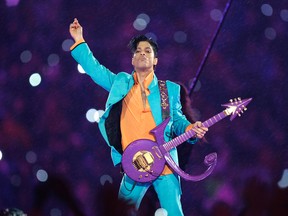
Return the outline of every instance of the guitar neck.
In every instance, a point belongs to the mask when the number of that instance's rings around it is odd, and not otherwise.
[[[181,144],[191,138],[195,135],[195,132],[192,130],[190,130],[177,137],[164,144],[163,145],[163,146],[167,152]],[[229,115],[225,112],[226,110],[223,111],[215,115],[204,122],[202,124],[203,126],[208,128],[215,124],[216,123],[228,116]]]
[[[227,115],[225,111],[225,110],[221,112],[205,121],[205,122],[202,123],[204,127],[207,127],[208,128],[212,126],[213,125],[226,117],[227,117]]]

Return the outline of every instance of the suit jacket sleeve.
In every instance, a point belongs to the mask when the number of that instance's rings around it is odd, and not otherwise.
[[[99,62],[94,56],[92,52],[88,46],[87,43],[84,42],[75,47],[71,52],[72,57],[80,64],[86,73],[87,74],[91,77],[94,82],[105,89],[105,90],[110,91],[113,83],[115,79],[116,75],[104,66],[99,63]]]

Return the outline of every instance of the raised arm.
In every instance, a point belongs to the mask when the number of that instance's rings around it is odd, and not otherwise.
[[[110,91],[116,75],[107,68],[99,63],[99,62],[94,56],[89,47],[85,41],[83,35],[83,29],[79,22],[77,18],[74,18],[74,21],[70,24],[69,29],[70,34],[72,38],[73,38],[75,42],[70,49],[71,49],[71,53],[73,57],[83,68],[87,75],[89,75],[95,83],[99,85],[105,89],[105,90]]]

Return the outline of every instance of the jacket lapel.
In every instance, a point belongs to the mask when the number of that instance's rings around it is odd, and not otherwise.
[[[150,93],[147,98],[148,98],[148,101],[151,108],[154,107],[151,110],[154,120],[157,126],[158,125],[162,122],[161,108],[160,101],[160,93],[158,85],[158,80],[155,74],[154,77],[148,88],[150,92]]]

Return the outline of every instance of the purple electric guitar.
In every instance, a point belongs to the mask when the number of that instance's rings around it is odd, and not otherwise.
[[[208,167],[204,173],[199,175],[193,176],[186,173],[175,163],[170,154],[169,151],[196,135],[194,131],[190,130],[175,138],[165,143],[164,138],[164,131],[170,119],[170,117],[166,119],[159,125],[150,131],[154,136],[157,142],[146,139],[140,139],[130,143],[124,151],[122,157],[122,166],[125,173],[132,179],[138,182],[151,182],[161,175],[162,172],[166,163],[179,175],[186,180],[195,181],[199,181],[210,175],[216,165],[217,159],[217,155],[215,152],[210,154],[205,157],[204,162]],[[231,102],[223,105],[226,109],[202,123],[205,127],[209,127],[228,116],[231,115],[230,120],[232,121],[237,115],[240,116],[247,109],[246,107],[252,98],[241,100],[240,98],[229,101]]]

